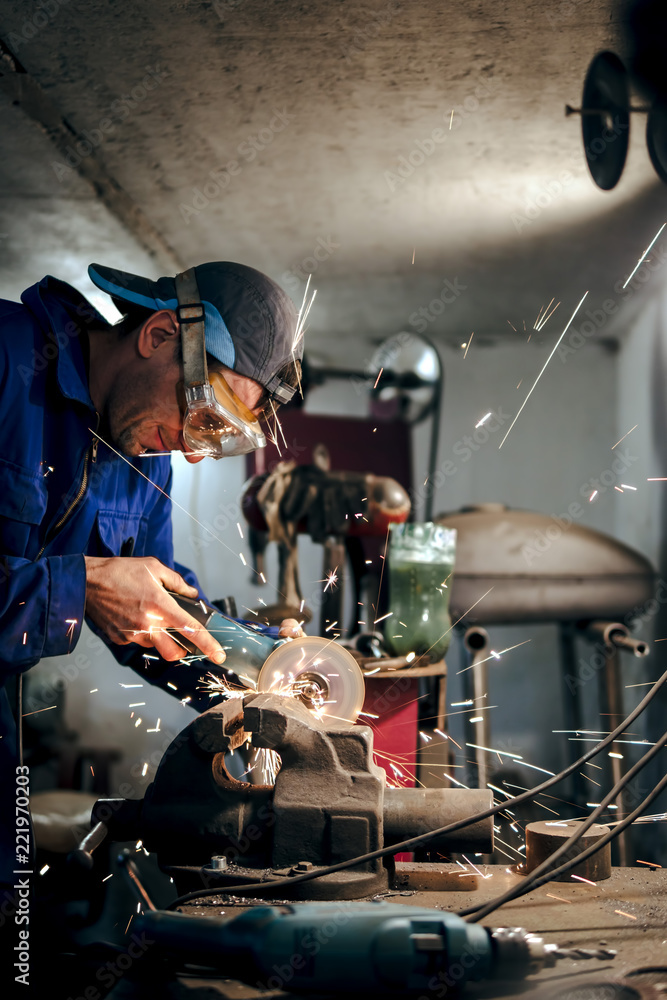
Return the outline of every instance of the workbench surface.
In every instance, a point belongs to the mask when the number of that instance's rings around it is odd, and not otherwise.
[[[533,997],[567,997],[579,983],[585,990],[575,994],[590,1000],[621,1000],[623,993],[591,988],[623,977],[633,970],[667,965],[667,870],[641,867],[612,870],[612,877],[595,885],[577,881],[551,882],[498,910],[482,921],[486,927],[521,926],[560,946],[615,949],[618,954],[613,960],[559,960],[554,968],[546,969],[520,983],[488,982],[468,985],[461,996],[479,1000],[514,996]],[[480,866],[480,874],[464,874],[456,864],[405,864],[397,866],[397,888],[385,897],[393,903],[455,911],[491,899],[523,879],[502,865]],[[290,994],[259,990],[230,980],[184,979],[170,984],[163,996],[173,999],[205,1000],[286,997]],[[230,916],[241,911],[213,897],[205,905],[183,907],[187,913]],[[128,983],[111,993],[114,998],[139,996]],[[424,996],[436,1000],[454,994],[443,987]],[[654,986],[647,996],[660,997]],[[651,978],[656,983],[663,977],[655,974]],[[667,970],[664,977],[667,997]]]

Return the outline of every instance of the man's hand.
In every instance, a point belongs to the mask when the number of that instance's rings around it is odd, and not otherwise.
[[[280,638],[300,638],[305,636],[300,624],[296,619],[289,618],[282,621],[280,626],[279,635]]]
[[[168,590],[196,599],[199,594],[179,574],[152,557],[86,557],[86,613],[106,634],[112,642],[120,644],[134,643],[147,648],[154,647],[165,660],[177,660],[188,654],[186,648],[164,630],[171,629],[178,631],[214,662],[220,664],[225,660],[225,653],[213,636],[185,611],[167,594]]]

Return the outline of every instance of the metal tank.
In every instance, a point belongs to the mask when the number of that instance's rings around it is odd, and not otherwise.
[[[485,624],[543,622],[622,618],[653,596],[656,578],[654,568],[645,557],[616,539],[570,520],[528,511],[510,509],[501,504],[486,503],[438,516],[435,522],[457,530],[457,550],[450,602],[453,621],[465,614],[466,623],[481,622]],[[491,592],[467,615],[467,611],[491,587]]]

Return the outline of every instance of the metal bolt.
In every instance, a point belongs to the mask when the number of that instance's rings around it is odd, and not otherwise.
[[[228,866],[228,862],[226,856],[212,856],[209,867],[215,870],[225,870]]]
[[[294,870],[300,872],[308,872],[313,870],[314,866],[311,862],[307,861],[300,861],[294,866]]]

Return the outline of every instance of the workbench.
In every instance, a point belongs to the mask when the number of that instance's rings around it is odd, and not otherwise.
[[[665,994],[656,989],[655,983],[662,978],[658,972],[647,976],[655,985],[643,995],[650,999],[667,994],[667,870],[642,867],[612,870],[612,877],[595,885],[582,882],[551,882],[498,910],[482,921],[487,927],[521,926],[561,946],[616,949],[618,955],[612,960],[559,960],[556,965],[518,983],[491,981],[467,985],[462,994],[472,1000],[492,1000],[520,995],[528,999],[580,996],[592,1000],[621,1000],[626,994],[615,990],[592,989],[594,985],[616,981],[634,970],[665,966]],[[454,864],[398,864],[393,888],[386,898],[393,903],[455,911],[493,898],[521,881],[523,877],[500,865],[480,866],[481,875]],[[180,977],[152,993],[173,1000],[243,1000],[295,996],[280,992],[262,991],[234,981]],[[199,915],[236,915],[242,909],[213,896],[200,905],[183,907],[183,911]],[[110,996],[116,1000],[128,1000],[148,995],[126,979],[118,983]],[[444,987],[427,996],[435,1000],[456,994]],[[583,990],[569,993],[579,985]]]

